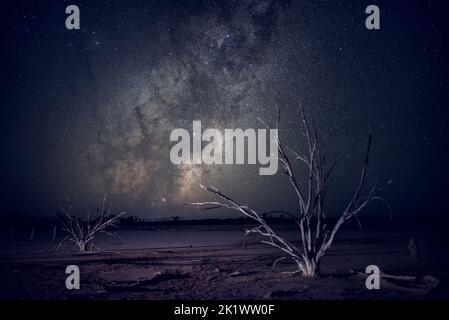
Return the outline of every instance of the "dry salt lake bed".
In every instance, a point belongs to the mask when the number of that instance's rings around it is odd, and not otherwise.
[[[93,254],[78,254],[70,246],[58,251],[54,249],[57,242],[43,240],[14,242],[4,241],[0,247],[0,299],[7,299],[435,299],[448,298],[448,261],[445,251],[431,243],[421,240],[421,258],[417,261],[413,260],[407,248],[410,236],[402,232],[390,230],[343,230],[327,255],[322,259],[322,273],[320,277],[310,279],[287,273],[294,270],[294,264],[287,260],[281,261],[273,271],[272,262],[282,256],[279,251],[259,243],[259,236],[245,236],[241,230],[245,227],[232,225],[215,227],[201,226],[170,227],[120,230],[119,233],[125,241],[121,242],[113,238],[101,237],[95,242],[103,251]],[[67,290],[65,286],[65,267],[73,264],[79,267],[81,275],[81,290]],[[378,266],[382,273],[379,290],[367,290],[365,286],[365,267],[373,264]],[[296,231],[285,226],[277,226],[288,239],[295,239]]]

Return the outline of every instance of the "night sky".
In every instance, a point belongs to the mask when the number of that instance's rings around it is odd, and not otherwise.
[[[78,1],[18,1],[2,4],[0,69],[1,101],[1,214],[25,214],[40,215],[52,213],[69,198],[80,210],[92,206],[107,192],[115,209],[146,218],[169,217],[173,215],[196,217],[227,215],[226,210],[207,214],[181,204],[186,201],[201,201],[211,198],[197,185],[212,183],[241,202],[265,210],[294,208],[295,199],[287,179],[280,169],[276,176],[259,176],[257,165],[173,165],[169,160],[171,130],[181,127],[191,131],[193,120],[201,120],[204,128],[261,128],[257,116],[274,125],[278,106],[281,110],[280,134],[286,145],[300,152],[306,147],[300,133],[299,102],[316,119],[330,158],[340,158],[331,187],[328,214],[338,213],[356,186],[370,128],[374,136],[370,181],[393,182],[384,189],[383,196],[392,206],[394,216],[448,214],[448,128],[447,35],[442,27],[448,16],[440,1],[288,1],[252,0],[230,1]],[[365,29],[365,8],[372,3],[378,5],[381,13],[381,30]],[[81,13],[81,30],[67,30],[65,8],[71,4],[79,5]],[[371,213],[388,214],[380,207],[372,206]],[[306,178],[298,165],[298,178]]]

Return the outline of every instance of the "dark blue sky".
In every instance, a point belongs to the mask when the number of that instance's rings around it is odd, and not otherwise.
[[[182,202],[206,199],[197,183],[211,183],[257,208],[294,208],[294,197],[282,172],[274,177],[260,177],[256,166],[203,166],[177,167],[169,162],[169,133],[176,128],[190,129],[193,119],[220,129],[257,127],[257,116],[273,121],[279,104],[282,110],[280,133],[288,145],[297,150],[303,148],[298,119],[298,102],[302,103],[317,122],[331,158],[341,158],[332,184],[329,211],[337,213],[355,186],[369,128],[374,133],[374,140],[371,177],[373,181],[394,181],[383,193],[397,215],[447,214],[449,136],[447,126],[449,118],[447,69],[448,45],[445,23],[448,12],[441,1],[97,1],[19,1],[3,4],[0,23],[2,44],[0,73],[1,107],[1,214],[15,213],[40,214],[53,212],[69,197],[81,207],[91,205],[105,193],[110,193],[114,207],[145,217],[198,214],[194,209],[182,207]],[[66,30],[65,25],[65,6],[76,3],[81,9],[81,30]],[[381,13],[381,30],[369,31],[365,28],[365,7],[371,4],[379,5]]]

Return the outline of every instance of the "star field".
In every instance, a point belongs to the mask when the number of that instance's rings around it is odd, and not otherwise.
[[[5,197],[2,210],[39,214],[52,211],[64,202],[67,195],[82,206],[93,203],[106,193],[111,194],[113,205],[132,214],[148,218],[181,215],[204,215],[184,206],[182,202],[208,199],[197,185],[211,183],[257,208],[293,208],[295,203],[287,181],[281,171],[274,177],[259,177],[257,165],[173,165],[169,158],[171,130],[178,128],[191,130],[192,120],[201,120],[206,128],[259,128],[258,116],[274,124],[278,106],[281,110],[280,134],[287,145],[298,151],[304,148],[298,115],[299,102],[316,120],[331,158],[339,158],[340,162],[332,186],[335,195],[330,200],[330,213],[338,207],[355,185],[369,129],[374,133],[372,179],[382,182],[395,179],[384,195],[399,214],[416,214],[432,206],[432,211],[444,211],[448,206],[437,204],[431,199],[447,190],[447,145],[447,86],[442,65],[447,48],[442,29],[443,14],[429,17],[441,10],[432,0],[409,6],[400,1],[377,1],[381,11],[381,30],[370,31],[365,28],[365,1],[329,1],[136,1],[129,2],[107,1],[77,1],[81,11],[81,30],[64,29],[66,1],[30,3],[24,1],[10,10],[1,22],[3,43],[0,81],[2,85],[2,193]]]

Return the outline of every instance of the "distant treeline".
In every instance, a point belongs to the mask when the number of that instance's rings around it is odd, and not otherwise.
[[[21,240],[26,240],[41,239],[43,234],[45,239],[49,238],[54,238],[56,233],[60,233],[62,227],[60,222],[55,216],[35,217],[20,215],[6,215],[0,217],[0,239]],[[126,229],[135,228],[139,229],[157,227],[169,227],[174,226],[178,227],[199,226],[254,225],[254,221],[246,217],[226,218],[188,219],[184,219],[178,216],[172,216],[166,219],[160,220],[148,220],[139,218],[135,216],[126,216],[119,219],[119,229]],[[424,228],[433,230],[448,226],[447,220],[419,219],[418,218],[410,219],[403,217],[390,220],[386,217],[361,217],[360,219],[363,229],[384,228],[403,228],[411,230],[423,229]],[[277,215],[269,215],[264,217],[269,224],[281,224],[294,226],[295,222],[287,215],[279,214]],[[359,226],[356,220],[352,220],[345,228],[358,228]],[[331,226],[337,221],[333,218],[328,218],[326,223]]]
[[[166,219],[156,220],[152,220],[142,219],[135,216],[127,216],[119,218],[118,228],[139,227],[152,227],[175,226],[186,226],[201,225],[205,226],[224,225],[242,225],[253,224],[252,220],[244,217],[232,218],[189,219],[183,219],[178,216],[173,216]],[[2,236],[7,235],[14,235],[15,233],[30,232],[31,228],[42,230],[49,230],[62,227],[59,219],[55,216],[35,217],[19,215],[8,215],[4,216],[0,216],[0,231]],[[265,217],[270,223],[279,224],[291,222],[291,219],[290,219],[280,215],[276,216]]]
[[[46,238],[55,238],[57,233],[61,233],[62,225],[56,214],[55,216],[35,217],[19,215],[14,215],[0,216],[0,239],[19,240],[32,240]],[[244,217],[232,218],[192,219],[183,219],[178,216],[174,216],[161,220],[153,220],[141,219],[135,216],[119,217],[118,229],[124,229],[137,228],[135,229],[177,226],[177,227],[188,226],[209,226],[232,225],[251,225],[255,223],[252,220]],[[273,224],[284,224],[291,223],[291,219],[281,215],[275,216],[265,217],[267,221]]]

